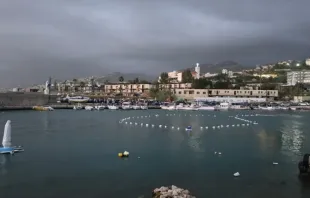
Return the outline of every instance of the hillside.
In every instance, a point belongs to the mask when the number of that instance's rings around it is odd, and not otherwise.
[[[99,77],[95,77],[95,81],[100,82],[98,83],[103,83],[107,81],[112,83],[119,82],[119,78],[121,75],[124,79],[124,82],[131,80],[133,80],[137,78],[141,81],[142,80],[150,81],[151,82],[155,80],[156,78],[156,76],[152,76],[144,74],[138,73],[126,73],[114,72],[116,73],[112,73],[105,76]]]
[[[251,67],[245,66],[244,66],[236,62],[232,61],[225,61],[214,64],[200,64],[200,67],[201,73],[208,73],[206,72],[212,73],[216,73],[221,72],[222,69],[225,69],[233,71],[240,71],[245,69],[249,69]],[[186,68],[186,69],[190,69],[194,71],[195,66],[190,68]]]

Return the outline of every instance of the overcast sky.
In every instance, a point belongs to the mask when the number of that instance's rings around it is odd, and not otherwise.
[[[247,65],[254,65],[288,59],[303,59],[310,56],[310,0],[167,0],[20,0],[0,0],[0,87],[13,86],[44,82],[49,76],[60,79],[94,75],[99,76],[115,71],[153,74],[183,68],[196,63],[213,63],[226,60],[232,60]]]

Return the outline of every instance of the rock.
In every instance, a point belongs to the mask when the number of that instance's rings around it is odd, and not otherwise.
[[[174,185],[167,187],[165,187],[163,186],[159,188],[155,188],[152,193],[152,197],[155,198],[195,198],[194,196],[190,195],[190,194],[189,190],[183,189],[178,187]]]

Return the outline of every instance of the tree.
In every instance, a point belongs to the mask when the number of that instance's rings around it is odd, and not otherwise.
[[[160,83],[167,84],[169,83],[169,77],[167,72],[163,72],[162,74],[161,72],[160,79]]]
[[[139,82],[139,78],[138,77],[134,79],[133,82],[134,84],[138,84]]]
[[[124,81],[124,77],[122,76],[119,77],[119,82],[123,82]]]
[[[80,90],[83,90],[81,89],[85,87],[85,82],[83,81],[81,81],[79,87],[80,85]]]
[[[201,89],[212,88],[212,81],[209,80],[205,78],[199,78],[201,79],[197,79],[193,80],[192,88],[193,87],[195,89]]]
[[[182,72],[182,82],[185,83],[192,83],[194,79],[190,70],[188,69]]]

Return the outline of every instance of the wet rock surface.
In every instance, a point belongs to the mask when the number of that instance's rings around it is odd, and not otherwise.
[[[195,196],[191,195],[189,191],[190,190],[183,189],[173,185],[172,186],[166,187],[163,186],[159,188],[154,189],[152,193],[152,198],[195,198]]]

